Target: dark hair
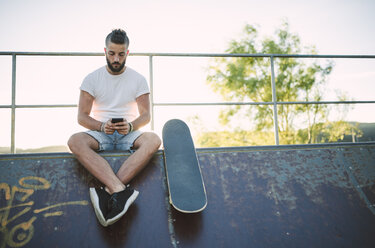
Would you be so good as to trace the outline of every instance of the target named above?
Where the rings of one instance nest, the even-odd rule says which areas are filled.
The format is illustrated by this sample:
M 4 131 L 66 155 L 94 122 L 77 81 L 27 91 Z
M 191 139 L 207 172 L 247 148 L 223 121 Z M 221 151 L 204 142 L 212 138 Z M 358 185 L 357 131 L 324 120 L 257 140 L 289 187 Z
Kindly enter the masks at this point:
M 110 33 L 108 34 L 105 41 L 105 45 L 107 46 L 109 42 L 111 42 L 117 44 L 125 44 L 127 48 L 128 46 L 129 48 L 129 39 L 125 31 L 121 29 L 115 29 Z

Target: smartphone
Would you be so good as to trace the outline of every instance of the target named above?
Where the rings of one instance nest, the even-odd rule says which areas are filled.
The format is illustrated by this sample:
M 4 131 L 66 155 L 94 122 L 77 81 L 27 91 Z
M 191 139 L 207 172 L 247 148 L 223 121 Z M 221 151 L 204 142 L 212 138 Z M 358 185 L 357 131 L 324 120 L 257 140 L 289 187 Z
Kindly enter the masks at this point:
M 112 118 L 111 122 L 114 123 L 123 122 L 124 119 L 122 118 Z

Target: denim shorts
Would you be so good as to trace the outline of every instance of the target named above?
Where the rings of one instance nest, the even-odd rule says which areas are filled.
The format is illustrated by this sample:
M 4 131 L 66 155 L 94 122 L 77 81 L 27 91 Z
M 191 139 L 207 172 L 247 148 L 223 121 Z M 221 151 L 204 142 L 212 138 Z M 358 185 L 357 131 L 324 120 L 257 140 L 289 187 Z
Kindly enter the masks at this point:
M 88 134 L 96 140 L 99 144 L 99 151 L 100 151 L 123 150 L 121 151 L 131 150 L 135 141 L 142 133 L 141 131 L 137 130 L 125 135 L 120 134 L 116 131 L 112 134 L 107 134 L 103 132 L 89 130 L 85 132 Z

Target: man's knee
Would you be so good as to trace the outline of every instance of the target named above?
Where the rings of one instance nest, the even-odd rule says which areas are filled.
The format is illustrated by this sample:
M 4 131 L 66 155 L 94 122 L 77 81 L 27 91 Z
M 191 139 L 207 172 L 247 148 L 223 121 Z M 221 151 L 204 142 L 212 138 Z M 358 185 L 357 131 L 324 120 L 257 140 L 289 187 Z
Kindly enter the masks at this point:
M 139 143 L 138 145 L 139 147 L 143 147 L 149 150 L 151 154 L 152 153 L 155 153 L 159 148 L 161 144 L 161 140 L 157 134 L 150 132 L 146 132 L 141 135 L 141 136 L 138 143 Z
M 84 133 L 77 133 L 75 134 L 74 134 L 69 138 L 68 143 L 67 142 L 69 148 L 73 154 L 77 154 L 83 148 L 92 147 L 93 145 L 91 141 L 90 143 L 90 137 L 88 137 L 88 135 Z
M 79 148 L 80 137 L 79 139 L 80 134 L 78 132 L 77 134 L 73 134 L 69 139 L 67 143 L 68 146 L 70 150 L 71 150 L 74 154 L 77 148 L 78 146 Z
M 155 150 L 156 151 L 161 145 L 161 140 L 158 135 L 157 135 L 154 133 L 149 133 L 150 135 L 150 143 L 151 141 Z

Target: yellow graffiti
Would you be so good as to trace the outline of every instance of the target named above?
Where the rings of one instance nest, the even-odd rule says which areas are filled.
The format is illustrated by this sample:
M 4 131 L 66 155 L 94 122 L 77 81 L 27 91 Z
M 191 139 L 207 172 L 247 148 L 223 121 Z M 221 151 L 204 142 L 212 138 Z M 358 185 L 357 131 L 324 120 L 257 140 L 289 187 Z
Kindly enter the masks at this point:
M 11 196 L 10 193 L 10 189 L 9 185 L 4 183 L 0 183 L 0 189 L 3 189 L 5 192 L 5 199 L 8 200 L 9 200 Z
M 69 202 L 61 203 L 49 206 L 42 209 L 34 210 L 34 213 L 38 213 L 48 210 L 52 208 L 63 206 L 70 205 L 86 205 L 88 204 L 87 201 L 73 201 Z
M 35 214 L 46 212 L 43 215 L 44 218 L 61 216 L 65 213 L 59 210 L 54 212 L 47 212 L 52 209 L 58 208 L 62 206 L 77 205 L 82 205 L 80 206 L 88 205 L 88 201 L 76 201 L 64 202 L 44 207 L 44 208 L 32 210 L 34 205 L 34 201 L 28 199 L 34 194 L 35 190 L 48 190 L 51 186 L 50 182 L 44 178 L 32 176 L 27 176 L 18 180 L 19 186 L 15 185 L 11 186 L 5 183 L 0 183 L 0 192 L 4 191 L 6 206 L 0 206 L 0 234 L 4 240 L 0 240 L 0 248 L 5 248 L 6 246 L 13 247 L 21 247 L 27 244 L 32 238 L 34 234 L 34 228 L 33 224 L 37 219 L 36 215 L 32 217 L 27 221 L 12 227 L 9 225 L 22 216 L 31 211 Z M 12 209 L 12 215 L 10 214 Z
M 64 213 L 61 211 L 55 211 L 57 212 L 49 213 L 44 214 L 44 217 L 59 216 L 63 215 Z
M 9 235 L 7 242 L 10 247 L 21 247 L 28 243 L 31 240 L 34 233 L 34 228 L 32 224 L 36 219 L 36 217 L 32 217 L 28 222 L 25 222 L 20 224 L 13 227 Z M 25 232 L 18 234 L 15 238 L 18 240 L 14 240 L 14 234 L 19 230 L 17 229 L 21 229 Z
M 31 206 L 35 203 L 32 201 L 30 202 L 29 202 L 21 204 L 9 206 L 1 208 L 0 207 L 0 211 L 4 211 L 12 208 L 16 208 L 26 206 Z
M 50 188 L 50 184 L 49 181 L 43 178 L 31 176 L 26 177 L 22 178 L 19 180 L 19 184 L 25 188 L 40 190 L 48 189 Z M 25 180 L 33 180 L 38 181 L 43 184 L 40 185 L 36 184 L 28 184 L 23 181 L 27 181 Z

